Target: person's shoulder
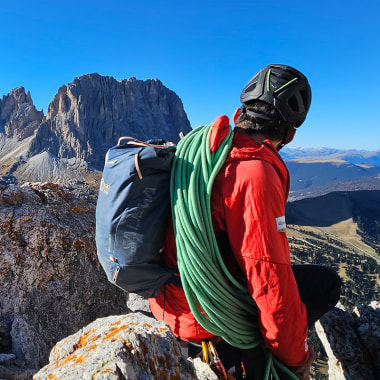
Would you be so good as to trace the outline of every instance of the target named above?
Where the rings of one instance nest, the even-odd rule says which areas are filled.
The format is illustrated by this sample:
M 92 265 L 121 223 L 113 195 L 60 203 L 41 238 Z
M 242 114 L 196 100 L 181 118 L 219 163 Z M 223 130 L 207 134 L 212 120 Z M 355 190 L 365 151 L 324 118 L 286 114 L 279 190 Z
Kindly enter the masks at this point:
M 251 187 L 264 187 L 275 181 L 277 184 L 278 180 L 278 177 L 275 169 L 273 165 L 267 161 L 259 159 L 245 159 L 241 160 L 235 160 L 231 162 L 225 169 L 224 178 L 228 180 L 236 183 L 249 185 Z

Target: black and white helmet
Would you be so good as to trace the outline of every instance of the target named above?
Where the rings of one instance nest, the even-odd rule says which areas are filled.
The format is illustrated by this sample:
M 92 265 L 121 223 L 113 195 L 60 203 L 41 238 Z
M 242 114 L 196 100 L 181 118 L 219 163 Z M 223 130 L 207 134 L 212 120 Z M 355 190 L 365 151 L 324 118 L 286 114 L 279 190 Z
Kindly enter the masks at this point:
M 279 64 L 272 64 L 265 67 L 256 74 L 247 84 L 244 88 L 240 96 L 241 103 L 245 104 L 253 100 L 259 100 L 273 105 L 279 112 L 287 124 L 298 127 L 304 122 L 311 103 L 311 90 L 307 78 L 300 72 L 292 67 Z

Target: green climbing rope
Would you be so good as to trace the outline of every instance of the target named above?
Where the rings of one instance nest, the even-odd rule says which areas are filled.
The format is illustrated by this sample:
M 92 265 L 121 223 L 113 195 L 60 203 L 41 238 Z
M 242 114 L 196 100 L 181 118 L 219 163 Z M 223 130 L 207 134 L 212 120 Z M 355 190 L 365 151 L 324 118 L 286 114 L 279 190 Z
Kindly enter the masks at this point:
M 177 246 L 178 266 L 184 291 L 191 310 L 197 320 L 205 329 L 214 334 L 221 337 L 232 346 L 245 349 L 263 346 L 263 340 L 259 327 L 257 306 L 246 288 L 239 283 L 229 272 L 222 259 L 216 240 L 212 225 L 210 201 L 213 183 L 231 148 L 233 133 L 231 128 L 216 152 L 211 153 L 209 146 L 209 137 L 211 129 L 211 124 L 194 129 L 179 142 L 173 162 L 171 181 L 171 199 L 173 220 Z M 274 378 L 278 378 L 274 364 L 289 374 L 290 378 L 297 379 L 283 364 L 264 348 L 268 357 L 266 379 L 271 372 Z

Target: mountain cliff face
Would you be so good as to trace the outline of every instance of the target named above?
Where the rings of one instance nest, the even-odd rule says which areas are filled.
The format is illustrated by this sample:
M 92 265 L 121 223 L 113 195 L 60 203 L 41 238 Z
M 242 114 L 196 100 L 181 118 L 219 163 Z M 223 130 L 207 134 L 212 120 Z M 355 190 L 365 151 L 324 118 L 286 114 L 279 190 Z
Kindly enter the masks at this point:
M 25 94 L 25 90 L 21 87 L 14 90 L 0 102 L 0 173 L 8 182 L 37 181 L 52 181 L 65 184 L 75 184 L 82 181 L 87 181 L 87 175 L 92 169 L 102 171 L 105 154 L 110 147 L 116 144 L 120 136 L 130 136 L 143 140 L 161 138 L 176 143 L 179 139 L 179 132 L 188 133 L 191 128 L 181 101 L 177 95 L 166 87 L 158 80 L 141 81 L 134 78 L 118 81 L 111 77 L 106 77 L 95 74 L 89 74 L 74 79 L 70 84 L 61 87 L 49 106 L 46 117 L 34 107 L 29 93 Z
M 59 158 L 69 159 L 74 158 L 82 160 L 97 169 L 102 170 L 104 162 L 104 155 L 109 148 L 117 143 L 118 139 L 126 134 L 142 140 L 160 138 L 175 142 L 179 141 L 179 131 L 188 132 L 191 127 L 184 111 L 182 103 L 176 94 L 164 87 L 159 80 L 150 80 L 144 81 L 133 79 L 118 81 L 111 77 L 104 77 L 97 74 L 90 74 L 75 78 L 70 84 L 61 87 L 48 108 L 45 123 L 39 130 L 29 152 L 34 155 L 46 149 L 47 142 L 49 152 Z

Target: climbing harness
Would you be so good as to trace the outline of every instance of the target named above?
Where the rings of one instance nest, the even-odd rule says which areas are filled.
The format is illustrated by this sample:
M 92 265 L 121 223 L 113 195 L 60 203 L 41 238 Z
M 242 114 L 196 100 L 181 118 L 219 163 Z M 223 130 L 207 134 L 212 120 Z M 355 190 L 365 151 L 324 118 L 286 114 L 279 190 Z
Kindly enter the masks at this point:
M 176 153 L 173 160 L 171 179 L 171 204 L 176 241 L 178 266 L 184 291 L 191 310 L 198 322 L 208 331 L 217 336 L 221 337 L 228 343 L 237 348 L 246 349 L 262 346 L 267 356 L 266 380 L 271 372 L 277 380 L 278 378 L 274 364 L 290 375 L 291 379 L 298 379 L 295 375 L 264 347 L 258 321 L 258 312 L 256 304 L 250 295 L 247 288 L 240 284 L 229 272 L 225 265 L 221 256 L 213 229 L 210 204 L 212 187 L 215 178 L 224 163 L 231 148 L 233 135 L 231 126 L 228 127 L 228 132 L 215 152 L 210 151 L 210 136 L 212 124 L 193 129 L 178 143 Z
M 210 365 L 210 367 L 218 377 L 219 380 L 235 380 L 234 376 L 227 374 L 224 366 L 217 353 L 216 349 L 214 345 L 211 341 L 202 341 L 202 353 L 204 362 Z

